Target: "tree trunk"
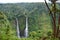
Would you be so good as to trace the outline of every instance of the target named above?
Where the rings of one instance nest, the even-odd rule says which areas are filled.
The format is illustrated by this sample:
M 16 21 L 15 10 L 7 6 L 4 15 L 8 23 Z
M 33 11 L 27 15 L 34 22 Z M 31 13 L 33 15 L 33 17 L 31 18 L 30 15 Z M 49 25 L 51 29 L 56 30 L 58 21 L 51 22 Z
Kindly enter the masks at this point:
M 52 12 L 50 9 L 46 1 L 46 0 L 45 1 L 45 3 L 47 7 L 50 12 L 50 14 L 52 18 L 53 23 L 52 21 L 53 27 L 53 35 L 55 39 L 56 35 L 57 29 L 56 26 L 56 6 L 55 2 L 57 1 L 54 0 L 52 3 L 52 7 L 53 5 L 52 10 Z
M 56 36 L 57 31 L 56 24 L 56 4 L 55 3 L 57 2 L 53 1 L 53 8 L 52 6 L 53 14 L 53 31 L 54 39 Z
M 60 34 L 60 13 L 58 19 L 58 24 L 57 33 L 57 37 L 59 37 L 60 36 L 59 32 Z
M 20 38 L 20 34 L 19 27 L 18 18 L 16 18 L 16 22 L 17 30 L 17 34 L 18 38 Z

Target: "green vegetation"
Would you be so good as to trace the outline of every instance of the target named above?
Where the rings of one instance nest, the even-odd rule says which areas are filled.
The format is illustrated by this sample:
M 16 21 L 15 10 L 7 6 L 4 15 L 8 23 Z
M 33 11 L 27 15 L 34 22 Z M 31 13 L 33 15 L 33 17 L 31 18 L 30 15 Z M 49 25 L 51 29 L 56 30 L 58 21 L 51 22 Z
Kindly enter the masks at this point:
M 52 21 L 51 20 L 52 19 L 51 16 L 49 15 L 49 12 L 45 4 L 44 3 L 16 3 L 16 4 L 0 4 L 0 40 L 45 40 L 46 39 L 46 40 L 59 40 L 59 38 L 57 38 L 55 39 L 55 38 L 53 38 L 53 30 L 52 29 L 54 28 L 52 27 Z M 19 27 L 20 29 L 19 29 L 22 32 L 22 34 L 24 33 L 24 29 L 25 29 L 26 23 L 25 22 L 26 21 L 26 15 L 28 17 L 28 30 L 29 30 L 29 36 L 26 39 L 24 36 L 23 38 L 17 38 L 17 31 L 16 31 L 17 26 L 16 25 L 18 24 L 16 22 L 17 22 L 16 20 L 16 17 L 18 19 L 18 22 L 19 24 L 18 25 L 19 25 Z M 60 3 L 57 4 L 58 10 L 60 8 L 60 6 L 58 6 L 58 5 L 60 5 Z M 57 16 L 56 16 L 57 20 L 58 20 L 58 16 L 59 14 L 57 14 Z M 57 23 L 57 26 L 58 26 L 58 23 Z M 32 13 L 31 11 L 33 11 Z M 50 6 L 50 4 L 49 5 Z M 2 13 L 2 12 L 4 12 Z M 35 10 L 34 10 L 35 9 Z M 58 22 L 58 21 L 57 21 Z

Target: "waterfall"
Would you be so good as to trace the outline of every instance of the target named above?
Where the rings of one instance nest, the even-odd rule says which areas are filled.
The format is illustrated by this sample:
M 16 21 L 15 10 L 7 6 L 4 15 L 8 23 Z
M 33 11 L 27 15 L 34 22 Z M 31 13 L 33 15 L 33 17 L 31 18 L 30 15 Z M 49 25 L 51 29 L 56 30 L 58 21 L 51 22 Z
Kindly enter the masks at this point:
M 17 26 L 17 34 L 18 38 L 20 38 L 20 34 L 19 27 L 18 18 L 16 18 Z
M 25 32 L 24 36 L 25 34 L 25 37 L 28 37 L 28 17 L 26 17 L 26 23 Z

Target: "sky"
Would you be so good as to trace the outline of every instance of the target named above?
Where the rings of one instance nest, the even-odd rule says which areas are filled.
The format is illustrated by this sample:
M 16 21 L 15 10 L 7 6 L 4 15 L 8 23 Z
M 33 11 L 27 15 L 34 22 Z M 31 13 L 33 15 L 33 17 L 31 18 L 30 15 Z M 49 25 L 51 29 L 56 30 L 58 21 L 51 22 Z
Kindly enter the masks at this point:
M 26 2 L 44 2 L 44 0 L 0 0 L 0 3 L 15 3 Z

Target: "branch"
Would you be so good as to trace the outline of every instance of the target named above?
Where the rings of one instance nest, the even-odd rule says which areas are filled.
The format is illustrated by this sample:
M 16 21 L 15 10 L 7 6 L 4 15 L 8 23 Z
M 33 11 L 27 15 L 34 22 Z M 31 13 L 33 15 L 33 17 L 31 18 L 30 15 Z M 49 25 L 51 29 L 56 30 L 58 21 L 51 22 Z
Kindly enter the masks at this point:
M 47 7 L 49 11 L 50 16 L 51 14 L 52 20 L 53 18 L 53 14 L 48 5 L 46 1 L 47 0 L 44 0 Z
M 49 7 L 46 1 L 46 0 L 45 1 L 45 3 L 47 7 L 50 12 L 51 15 L 52 13 L 52 12 Z
M 54 19 L 53 14 L 48 5 L 46 1 L 46 0 L 45 1 L 45 3 L 49 11 L 50 16 L 51 14 L 52 20 L 52 25 L 54 21 Z

